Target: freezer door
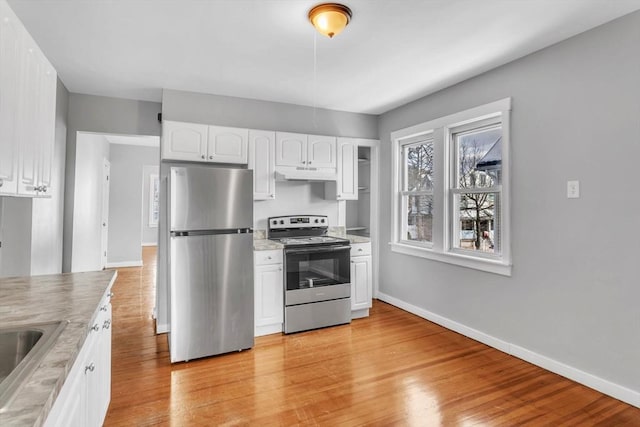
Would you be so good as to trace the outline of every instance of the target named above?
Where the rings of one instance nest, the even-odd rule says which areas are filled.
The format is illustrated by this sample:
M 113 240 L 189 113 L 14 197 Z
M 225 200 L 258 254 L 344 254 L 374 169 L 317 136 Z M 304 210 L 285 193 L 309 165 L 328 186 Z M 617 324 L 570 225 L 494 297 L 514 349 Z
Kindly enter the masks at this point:
M 188 167 L 172 167 L 170 174 L 170 231 L 205 230 L 221 230 L 243 228 L 251 228 L 253 224 L 253 170 L 235 169 L 194 166 Z
M 244 349 L 251 348 L 254 342 L 254 294 L 252 252 L 253 234 L 224 234 L 180 237 L 171 237 L 170 281 L 171 297 L 171 330 L 169 338 L 171 362 L 177 362 Z

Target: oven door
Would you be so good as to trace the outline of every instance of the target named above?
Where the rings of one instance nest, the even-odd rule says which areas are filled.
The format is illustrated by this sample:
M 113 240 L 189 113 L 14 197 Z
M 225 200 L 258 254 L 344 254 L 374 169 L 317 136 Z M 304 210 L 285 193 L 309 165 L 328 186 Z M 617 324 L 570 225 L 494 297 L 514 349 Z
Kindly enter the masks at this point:
M 350 246 L 340 245 L 342 246 L 321 246 L 285 249 L 285 305 L 301 304 L 350 297 Z

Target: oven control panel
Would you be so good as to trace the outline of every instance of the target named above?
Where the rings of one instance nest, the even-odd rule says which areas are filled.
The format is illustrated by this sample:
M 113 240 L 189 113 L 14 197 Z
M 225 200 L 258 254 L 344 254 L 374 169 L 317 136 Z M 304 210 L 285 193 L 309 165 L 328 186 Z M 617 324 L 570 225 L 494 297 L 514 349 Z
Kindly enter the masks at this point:
M 303 215 L 301 216 L 292 216 L 270 217 L 268 220 L 269 229 L 298 228 L 297 229 L 305 228 L 328 227 L 328 221 L 327 216 L 319 216 Z

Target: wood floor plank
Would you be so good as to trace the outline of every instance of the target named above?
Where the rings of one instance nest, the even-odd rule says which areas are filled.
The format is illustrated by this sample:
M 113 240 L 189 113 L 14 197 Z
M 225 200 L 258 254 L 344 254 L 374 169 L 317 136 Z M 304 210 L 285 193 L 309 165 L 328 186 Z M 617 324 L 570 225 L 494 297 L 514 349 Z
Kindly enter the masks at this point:
M 252 350 L 170 365 L 166 335 L 155 335 L 151 315 L 155 302 L 155 247 L 145 247 L 143 267 L 121 269 L 114 287 L 113 314 L 112 398 L 105 426 L 296 426 L 391 426 L 521 426 L 640 426 L 640 409 L 636 408 L 477 342 L 387 304 L 375 301 L 369 318 L 355 320 L 352 324 L 286 336 L 278 334 L 258 338 Z

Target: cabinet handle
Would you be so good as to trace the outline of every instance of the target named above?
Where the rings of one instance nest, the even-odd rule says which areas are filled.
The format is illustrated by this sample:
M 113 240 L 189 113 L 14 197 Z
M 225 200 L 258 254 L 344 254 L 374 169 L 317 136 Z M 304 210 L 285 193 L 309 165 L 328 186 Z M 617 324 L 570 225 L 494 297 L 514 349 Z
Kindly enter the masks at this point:
M 270 194 L 270 198 L 275 198 L 274 194 Z
M 109 299 L 110 298 L 114 297 L 115 294 L 113 292 L 109 292 L 108 297 L 109 295 Z
M 361 248 L 359 248 L 358 251 L 361 252 L 364 250 Z
M 273 258 L 271 256 L 267 256 L 267 259 L 270 260 Z
M 46 193 L 48 189 L 46 185 L 42 185 L 44 186 L 41 186 L 41 191 Z
M 103 305 L 105 306 L 100 307 L 100 311 L 102 311 L 106 312 L 107 310 L 107 305 Z
M 213 158 L 213 156 L 209 156 L 209 159 L 212 160 Z
M 207 157 L 205 155 L 201 155 L 201 158 L 204 159 Z
M 96 332 L 100 330 L 99 326 L 97 323 L 91 327 L 90 330 L 91 331 L 96 331 Z
M 85 375 L 88 371 L 93 372 L 95 370 L 95 366 L 93 362 L 90 365 L 86 366 L 85 367 Z
M 109 329 L 110 327 L 110 325 L 111 321 L 109 320 L 105 320 L 105 322 L 103 324 L 103 329 Z
M 306 164 L 306 161 L 302 161 L 302 164 Z
M 4 180 L 0 178 L 0 187 L 2 187 L 4 183 Z

